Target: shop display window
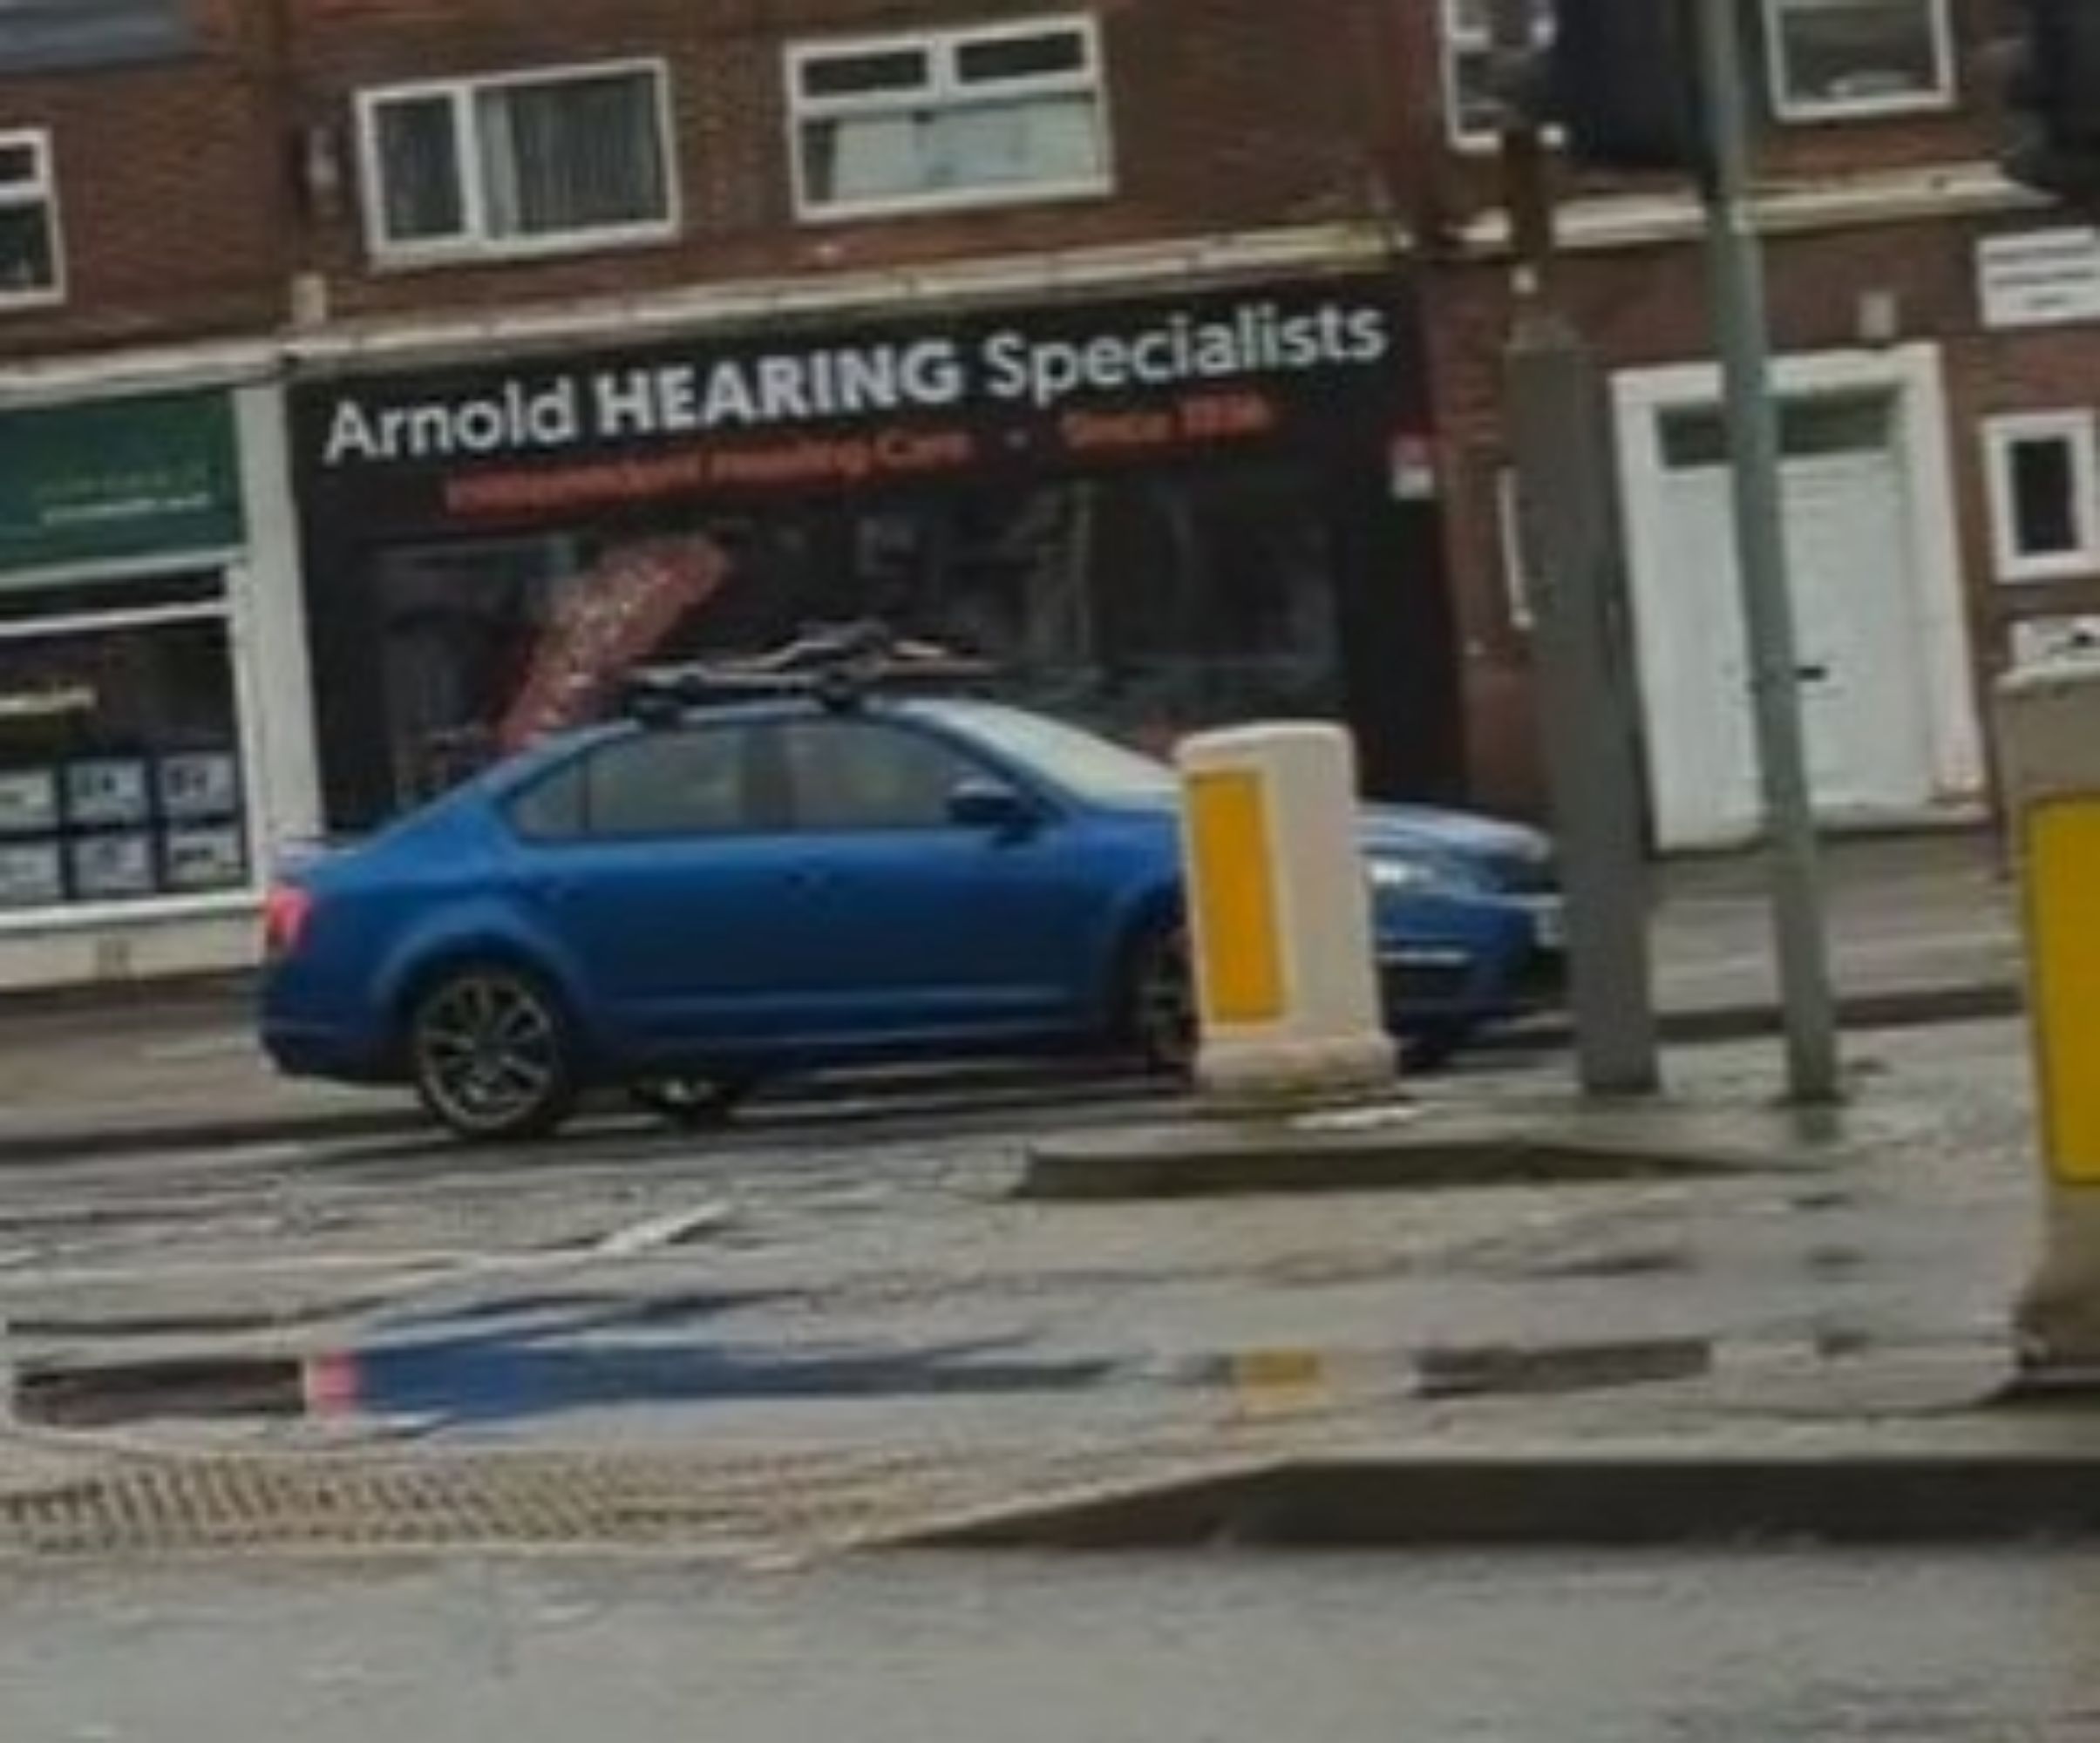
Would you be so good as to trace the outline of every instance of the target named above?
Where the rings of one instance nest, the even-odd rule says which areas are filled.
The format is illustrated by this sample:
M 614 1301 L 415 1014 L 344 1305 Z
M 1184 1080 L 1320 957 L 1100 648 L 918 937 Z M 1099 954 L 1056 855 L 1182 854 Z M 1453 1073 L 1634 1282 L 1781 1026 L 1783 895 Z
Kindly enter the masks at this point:
M 1336 553 L 1320 480 L 1308 468 L 1283 464 L 924 495 L 853 507 L 804 505 L 625 534 L 608 531 L 392 548 L 374 560 L 389 775 L 395 809 L 417 804 L 537 735 L 573 723 L 600 708 L 620 672 L 640 662 L 762 652 L 814 622 L 872 616 L 992 659 L 1009 697 L 1159 750 L 1188 731 L 1259 716 L 1335 716 L 1342 709 Z
M 241 761 L 237 702 L 222 593 L 216 584 L 187 580 L 163 584 L 0 593 L 0 912 L 86 903 L 124 903 L 244 889 L 250 884 L 247 802 Z

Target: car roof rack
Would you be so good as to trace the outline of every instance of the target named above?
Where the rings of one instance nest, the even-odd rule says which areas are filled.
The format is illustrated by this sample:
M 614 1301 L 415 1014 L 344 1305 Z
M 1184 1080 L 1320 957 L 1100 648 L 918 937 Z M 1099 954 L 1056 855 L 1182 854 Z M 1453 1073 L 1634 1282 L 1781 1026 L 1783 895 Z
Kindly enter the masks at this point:
M 648 725 L 671 725 L 690 711 L 756 699 L 807 697 L 833 712 L 852 712 L 874 694 L 965 688 L 982 683 L 997 674 L 995 664 L 928 641 L 901 637 L 877 621 L 807 627 L 791 641 L 765 654 L 729 661 L 637 668 L 625 679 L 621 697 L 625 713 Z

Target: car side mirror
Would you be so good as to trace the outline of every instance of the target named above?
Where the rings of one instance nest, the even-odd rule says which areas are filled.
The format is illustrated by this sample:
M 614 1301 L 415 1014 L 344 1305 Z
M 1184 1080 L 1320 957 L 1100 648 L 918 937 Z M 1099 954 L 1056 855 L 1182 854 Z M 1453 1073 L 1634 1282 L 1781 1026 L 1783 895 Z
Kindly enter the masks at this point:
M 1005 837 L 1019 837 L 1031 832 L 1041 821 L 1038 812 L 1025 795 L 1012 787 L 990 779 L 962 782 L 950 792 L 948 814 L 955 825 Z

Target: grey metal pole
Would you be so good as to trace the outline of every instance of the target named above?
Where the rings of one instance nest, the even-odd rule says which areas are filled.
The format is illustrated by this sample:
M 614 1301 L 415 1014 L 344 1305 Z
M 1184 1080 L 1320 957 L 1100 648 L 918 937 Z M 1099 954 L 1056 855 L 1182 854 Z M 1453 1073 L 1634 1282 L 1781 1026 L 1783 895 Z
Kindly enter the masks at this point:
M 1518 469 L 1524 547 L 1534 577 L 1534 645 L 1552 807 L 1570 914 L 1570 997 L 1580 1085 L 1591 1096 L 1648 1095 L 1661 1087 L 1659 1034 L 1654 1007 L 1648 929 L 1650 915 L 1633 687 L 1619 606 L 1621 578 L 1609 409 L 1594 359 L 1569 323 L 1549 307 L 1526 299 L 1505 355 L 1505 397 Z
M 1714 315 L 1723 361 L 1738 562 L 1770 864 L 1773 917 L 1791 1095 L 1797 1103 L 1828 1103 L 1842 1098 L 1841 1061 L 1825 929 L 1819 858 L 1800 702 L 1793 603 L 1789 587 L 1779 452 L 1779 416 L 1771 389 L 1762 252 L 1750 200 L 1750 129 L 1737 0 L 1691 0 L 1696 10 L 1702 104 L 1709 157 L 1703 177 Z
M 1569 980 L 1578 1081 L 1590 1096 L 1638 1095 L 1657 1091 L 1662 1081 L 1649 948 L 1649 908 L 1634 684 L 1625 634 L 1623 560 L 1608 404 L 1596 360 L 1546 290 L 1554 237 L 1547 155 L 1534 118 L 1514 107 L 1503 139 L 1503 175 L 1517 275 L 1516 306 L 1505 357 L 1505 410 L 1516 471 L 1524 563 L 1533 581 L 1533 646 L 1552 812 L 1569 912 Z M 1532 10 L 1526 0 L 1499 0 L 1493 15 L 1499 48 L 1515 58 L 1530 50 Z

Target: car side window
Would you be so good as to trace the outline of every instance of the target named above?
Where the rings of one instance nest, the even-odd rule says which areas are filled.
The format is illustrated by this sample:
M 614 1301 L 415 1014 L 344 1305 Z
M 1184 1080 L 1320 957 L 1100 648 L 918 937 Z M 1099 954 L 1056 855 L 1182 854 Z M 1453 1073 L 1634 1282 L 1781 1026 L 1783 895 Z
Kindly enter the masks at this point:
M 586 834 L 595 838 L 737 834 L 765 828 L 773 823 L 753 785 L 750 733 L 737 727 L 705 727 L 645 732 L 606 746 L 586 762 L 583 811 Z
M 974 759 L 927 734 L 880 720 L 826 718 L 796 722 L 780 729 L 797 829 L 809 833 L 938 829 L 948 826 L 950 798 L 959 784 L 989 775 Z
M 586 789 L 587 761 L 574 761 L 543 777 L 513 797 L 506 810 L 511 826 L 524 839 L 537 842 L 574 841 L 586 832 Z

